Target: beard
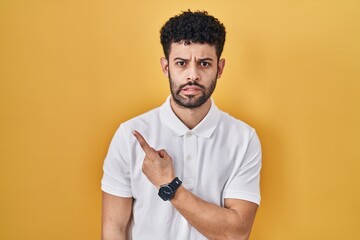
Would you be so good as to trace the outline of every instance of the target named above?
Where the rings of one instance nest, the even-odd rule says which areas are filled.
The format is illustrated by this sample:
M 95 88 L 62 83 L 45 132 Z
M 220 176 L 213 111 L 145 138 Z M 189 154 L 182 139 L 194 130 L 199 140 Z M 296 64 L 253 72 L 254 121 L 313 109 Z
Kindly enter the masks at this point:
M 187 108 L 192 109 L 197 108 L 203 105 L 211 96 L 215 89 L 217 81 L 217 73 L 208 88 L 204 86 L 199 84 L 195 81 L 190 81 L 185 84 L 178 86 L 175 84 L 171 77 L 170 71 L 169 73 L 169 80 L 171 93 L 174 100 L 176 104 L 184 108 Z M 180 95 L 182 89 L 187 86 L 196 86 L 200 88 L 201 88 L 201 96 L 189 95 L 184 96 Z

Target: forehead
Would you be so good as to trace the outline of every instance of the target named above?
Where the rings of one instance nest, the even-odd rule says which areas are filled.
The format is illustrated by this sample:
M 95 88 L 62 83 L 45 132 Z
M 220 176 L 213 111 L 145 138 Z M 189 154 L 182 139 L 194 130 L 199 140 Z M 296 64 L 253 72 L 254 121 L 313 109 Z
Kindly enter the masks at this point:
M 190 42 L 189 44 L 185 44 L 184 42 L 179 42 L 181 43 L 171 43 L 169 58 L 172 59 L 179 57 L 180 58 L 193 58 L 191 57 L 200 58 L 211 58 L 216 59 L 216 49 L 214 45 L 212 45 L 205 43 L 204 44 L 198 43 L 194 43 Z

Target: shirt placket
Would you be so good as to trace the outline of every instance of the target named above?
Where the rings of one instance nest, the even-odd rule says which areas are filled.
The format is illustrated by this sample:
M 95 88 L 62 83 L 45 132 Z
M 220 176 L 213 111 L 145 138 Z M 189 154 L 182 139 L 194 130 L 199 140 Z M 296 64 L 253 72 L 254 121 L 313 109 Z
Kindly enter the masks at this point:
M 184 168 L 183 183 L 185 187 L 189 190 L 191 190 L 194 188 L 196 179 L 196 169 L 197 163 L 196 165 L 197 155 L 197 136 L 190 131 L 189 131 L 185 134 L 184 139 Z

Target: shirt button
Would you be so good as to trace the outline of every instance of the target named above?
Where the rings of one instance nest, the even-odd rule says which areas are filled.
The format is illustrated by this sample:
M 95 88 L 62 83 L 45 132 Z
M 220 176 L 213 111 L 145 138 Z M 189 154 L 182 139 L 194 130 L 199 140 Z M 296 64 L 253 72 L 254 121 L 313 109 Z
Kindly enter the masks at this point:
M 186 161 L 187 159 L 188 161 L 192 159 L 191 155 L 189 155 L 186 157 Z
M 192 136 L 192 132 L 187 132 L 186 135 L 187 137 L 191 137 Z

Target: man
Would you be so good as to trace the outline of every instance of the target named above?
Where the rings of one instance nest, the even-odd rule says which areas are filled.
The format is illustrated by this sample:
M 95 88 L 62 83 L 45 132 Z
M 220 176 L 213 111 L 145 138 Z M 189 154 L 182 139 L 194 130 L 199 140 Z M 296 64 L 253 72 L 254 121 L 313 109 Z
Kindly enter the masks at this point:
M 160 59 L 162 70 L 170 82 L 171 95 L 162 106 L 121 124 L 114 136 L 104 163 L 104 175 L 102 180 L 103 202 L 102 236 L 104 240 L 117 239 L 153 240 L 158 239 L 176 240 L 199 239 L 248 239 L 260 200 L 259 184 L 261 163 L 261 155 L 260 144 L 254 129 L 218 109 L 211 98 L 217 82 L 223 72 L 225 60 L 220 58 L 225 40 L 225 28 L 217 19 L 204 12 L 195 12 L 187 11 L 170 19 L 161 29 L 161 42 L 163 46 L 165 57 Z

